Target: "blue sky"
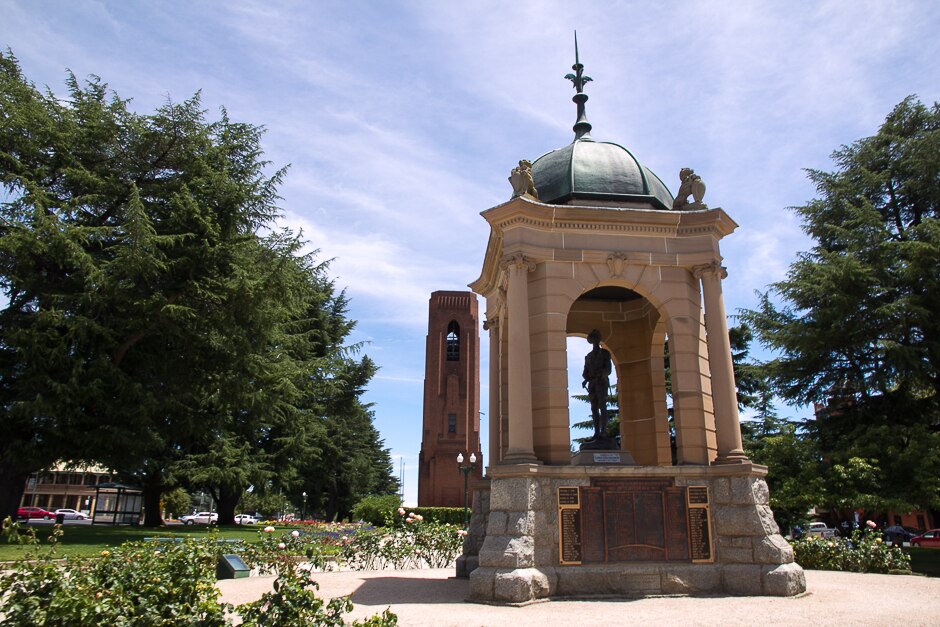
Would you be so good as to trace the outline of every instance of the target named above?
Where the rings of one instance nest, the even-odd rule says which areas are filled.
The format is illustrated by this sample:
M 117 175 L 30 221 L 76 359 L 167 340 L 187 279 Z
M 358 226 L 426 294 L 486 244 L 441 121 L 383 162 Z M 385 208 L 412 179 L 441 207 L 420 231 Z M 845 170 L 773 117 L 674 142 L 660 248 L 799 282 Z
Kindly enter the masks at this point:
M 63 92 L 67 67 L 80 77 L 96 73 L 141 111 L 150 111 L 168 98 L 179 102 L 201 89 L 204 105 L 214 115 L 223 104 L 233 119 L 266 126 L 264 149 L 273 166 L 291 165 L 282 191 L 285 224 L 301 229 L 324 259 L 332 257 L 332 274 L 351 298 L 351 317 L 360 321 L 352 341 L 367 341 L 366 351 L 381 367 L 366 396 L 375 406 L 376 423 L 397 462 L 405 463 L 406 502 L 416 502 L 428 297 L 433 290 L 463 289 L 478 276 L 489 230 L 479 212 L 508 200 L 511 190 L 506 178 L 514 165 L 570 143 L 575 115 L 571 84 L 563 79 L 573 62 L 572 31 L 577 28 L 582 62 L 594 81 L 586 87 L 593 138 L 625 145 L 675 192 L 679 167 L 692 166 L 708 185 L 707 204 L 725 209 L 741 227 L 721 243 L 729 276 L 723 287 L 729 313 L 756 305 L 755 292 L 782 278 L 797 253 L 811 246 L 788 207 L 808 201 L 815 193 L 802 168 L 831 169 L 830 154 L 837 147 L 873 133 L 893 106 L 910 93 L 929 103 L 940 99 L 940 4 L 927 2 L 799 1 L 582 2 L 538 0 L 460 2 L 164 1 L 0 0 L 0 45 L 11 48 L 32 81 Z M 480 404 L 486 411 L 488 390 L 483 385 Z M 581 341 L 572 362 L 582 359 Z

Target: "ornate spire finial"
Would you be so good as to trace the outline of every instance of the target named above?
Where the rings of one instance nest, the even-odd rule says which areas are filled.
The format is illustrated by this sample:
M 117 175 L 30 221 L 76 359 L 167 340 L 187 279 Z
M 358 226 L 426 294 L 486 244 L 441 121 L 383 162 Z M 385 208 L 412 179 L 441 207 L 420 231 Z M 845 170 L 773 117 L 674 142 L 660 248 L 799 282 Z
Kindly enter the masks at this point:
M 584 65 L 580 64 L 576 30 L 575 33 L 575 51 L 576 61 L 572 68 L 575 72 L 574 74 L 569 73 L 564 78 L 571 80 L 577 93 L 572 99 L 576 103 L 578 119 L 573 128 L 576 134 L 576 140 L 585 137 L 590 138 L 590 131 L 592 127 L 586 117 L 585 106 L 588 96 L 583 93 L 584 85 L 588 82 L 593 80 L 592 78 L 583 74 Z

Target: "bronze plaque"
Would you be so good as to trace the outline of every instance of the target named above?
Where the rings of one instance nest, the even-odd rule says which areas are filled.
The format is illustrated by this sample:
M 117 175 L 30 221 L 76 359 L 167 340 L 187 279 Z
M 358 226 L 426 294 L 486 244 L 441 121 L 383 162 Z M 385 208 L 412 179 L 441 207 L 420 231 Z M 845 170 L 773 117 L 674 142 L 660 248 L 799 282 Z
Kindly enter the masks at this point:
M 594 478 L 592 481 L 592 487 L 608 490 L 629 492 L 648 491 L 660 491 L 674 485 L 672 479 L 645 478 L 635 479 L 605 478 Z
M 689 542 L 691 550 L 691 557 L 693 561 L 712 561 L 711 552 L 708 508 L 702 507 L 690 507 L 688 511 L 689 521 Z
M 685 498 L 682 488 L 673 488 L 666 491 L 664 502 L 665 511 L 669 513 L 666 517 L 665 522 L 666 546 L 666 560 L 685 561 L 690 560 L 689 529 L 686 515 Z
M 582 561 L 581 548 L 581 513 L 580 509 L 574 508 L 559 509 L 560 550 L 560 562 L 563 564 L 580 564 Z
M 579 487 L 558 487 L 558 506 L 564 506 L 568 505 L 573 506 L 580 506 L 579 497 Z
M 688 501 L 690 506 L 699 504 L 706 505 L 709 503 L 708 496 L 708 488 L 704 486 L 688 486 Z
M 675 487 L 672 479 L 644 478 L 636 479 L 594 478 L 590 488 L 582 488 L 582 558 L 585 563 L 635 561 L 686 561 L 690 559 L 689 542 L 689 528 L 685 488 Z
M 604 527 L 604 496 L 601 490 L 594 488 L 584 488 L 582 492 L 582 562 L 606 562 L 606 535 Z

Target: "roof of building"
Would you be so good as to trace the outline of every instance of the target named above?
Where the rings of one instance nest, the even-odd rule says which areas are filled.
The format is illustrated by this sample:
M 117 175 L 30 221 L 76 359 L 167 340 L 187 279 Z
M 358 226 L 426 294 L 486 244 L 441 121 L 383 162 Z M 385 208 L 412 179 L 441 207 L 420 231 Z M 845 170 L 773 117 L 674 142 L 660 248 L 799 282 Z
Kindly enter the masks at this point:
M 592 126 L 587 119 L 584 106 L 589 97 L 583 91 L 585 84 L 593 79 L 583 74 L 584 65 L 580 64 L 575 33 L 576 62 L 572 67 L 575 73 L 566 75 L 566 79 L 572 81 L 576 93 L 572 100 L 577 104 L 577 121 L 574 126 L 575 138 L 571 144 L 541 156 L 532 165 L 532 178 L 540 201 L 549 204 L 583 204 L 577 201 L 625 201 L 633 206 L 637 203 L 648 204 L 655 209 L 669 210 L 673 205 L 673 195 L 655 174 L 639 162 L 629 150 L 616 143 L 594 141 L 590 134 Z
M 566 204 L 574 200 L 594 200 L 648 202 L 652 208 L 666 210 L 672 208 L 673 196 L 655 173 L 639 162 L 629 150 L 615 143 L 594 141 L 590 136 L 581 136 L 567 146 L 550 152 L 538 158 L 532 165 L 532 177 L 541 202 L 552 204 Z

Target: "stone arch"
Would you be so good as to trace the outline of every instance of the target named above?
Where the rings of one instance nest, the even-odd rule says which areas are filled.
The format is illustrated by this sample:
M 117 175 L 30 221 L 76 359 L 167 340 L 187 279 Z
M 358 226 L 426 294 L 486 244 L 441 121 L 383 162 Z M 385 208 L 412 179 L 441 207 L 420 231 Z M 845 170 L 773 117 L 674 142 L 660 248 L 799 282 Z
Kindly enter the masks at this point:
M 670 465 L 672 460 L 667 413 L 664 362 L 663 355 L 666 325 L 663 313 L 651 300 L 635 290 L 623 286 L 621 281 L 605 281 L 583 292 L 569 307 L 566 317 L 566 335 L 586 337 L 593 328 L 600 331 L 603 345 L 609 350 L 617 373 L 621 444 L 622 450 L 629 451 L 639 465 Z

